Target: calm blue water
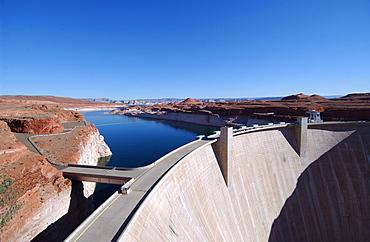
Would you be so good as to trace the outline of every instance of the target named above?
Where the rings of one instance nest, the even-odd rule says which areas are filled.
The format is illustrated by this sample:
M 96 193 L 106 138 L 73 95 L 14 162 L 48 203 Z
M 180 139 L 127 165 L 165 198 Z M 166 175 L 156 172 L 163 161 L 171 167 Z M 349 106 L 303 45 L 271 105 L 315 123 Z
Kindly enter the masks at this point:
M 106 166 L 125 167 L 136 167 L 148 165 L 169 152 L 191 141 L 195 140 L 195 137 L 200 134 L 209 134 L 220 128 L 178 122 L 174 122 L 146 119 L 137 118 L 125 116 L 108 114 L 104 114 L 104 111 L 95 111 L 93 112 L 81 112 L 84 118 L 96 126 L 104 137 L 113 154 Z
M 209 135 L 220 128 L 172 121 L 166 121 L 138 118 L 118 115 L 104 114 L 105 111 L 93 111 L 91 112 L 80 112 L 86 120 L 95 125 L 104 137 L 113 154 L 106 166 L 123 167 L 136 167 L 148 165 L 169 152 L 185 144 L 194 140 L 196 136 L 202 134 Z M 98 184 L 94 194 L 95 205 L 99 205 L 103 202 L 115 191 L 119 188 L 119 186 L 103 184 Z

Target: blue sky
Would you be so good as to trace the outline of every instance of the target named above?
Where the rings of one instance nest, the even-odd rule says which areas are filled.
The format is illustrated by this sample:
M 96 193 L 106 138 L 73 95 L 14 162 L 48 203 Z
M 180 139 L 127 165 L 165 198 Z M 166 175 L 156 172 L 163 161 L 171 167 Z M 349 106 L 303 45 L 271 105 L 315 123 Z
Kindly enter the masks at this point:
M 324 0 L 244 0 L 240 1 L 176 0 L 155 1 L 127 0 L 65 0 L 46 1 L 40 0 L 0 0 L 0 95 L 20 94 L 25 95 L 50 95 L 68 97 L 105 97 L 113 99 L 135 99 L 173 97 L 181 98 L 285 96 L 298 93 L 328 95 L 370 91 L 370 0 Z

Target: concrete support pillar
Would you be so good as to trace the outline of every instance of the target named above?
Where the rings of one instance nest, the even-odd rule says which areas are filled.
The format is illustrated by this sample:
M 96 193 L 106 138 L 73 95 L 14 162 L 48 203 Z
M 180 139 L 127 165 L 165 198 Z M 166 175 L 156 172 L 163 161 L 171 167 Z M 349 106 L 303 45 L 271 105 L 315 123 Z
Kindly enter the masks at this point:
M 221 132 L 220 137 L 214 146 L 214 151 L 215 151 L 219 166 L 223 175 L 226 185 L 230 184 L 229 183 L 229 167 L 231 154 L 232 142 L 233 132 L 233 128 L 231 127 L 221 127 Z
M 299 154 L 301 158 L 305 158 L 306 157 L 307 147 L 307 125 L 308 121 L 307 117 L 299 117 L 298 120 L 298 146 Z

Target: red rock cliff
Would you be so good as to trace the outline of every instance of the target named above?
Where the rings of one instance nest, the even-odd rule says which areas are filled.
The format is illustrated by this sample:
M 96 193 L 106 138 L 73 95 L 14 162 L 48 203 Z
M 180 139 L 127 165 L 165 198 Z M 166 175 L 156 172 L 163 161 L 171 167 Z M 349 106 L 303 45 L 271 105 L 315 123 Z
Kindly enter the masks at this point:
M 92 165 L 97 165 L 98 158 L 111 155 L 109 148 L 96 128 L 85 121 L 79 113 L 62 109 L 52 101 L 31 101 L 20 96 L 18 100 L 13 97 L 9 99 L 0 97 L 0 241 L 29 241 L 53 223 L 58 222 L 56 237 L 66 236 L 64 230 L 74 230 L 73 223 L 80 222 L 88 215 L 84 210 L 87 205 L 86 198 L 75 198 L 76 193 L 79 197 L 80 192 L 71 194 L 72 186 L 71 181 L 63 177 L 62 173 L 53 167 L 48 161 L 63 163 L 80 163 L 87 160 Z M 33 134 L 43 134 L 43 136 L 30 137 L 29 140 L 36 139 L 37 147 L 43 156 L 30 151 L 16 137 L 22 138 L 22 142 L 31 147 L 26 138 Z M 80 187 L 76 191 L 81 190 L 85 197 L 89 197 L 94 189 L 94 184 L 88 188 L 74 182 L 73 184 Z M 61 217 L 66 218 L 70 209 L 74 207 L 77 218 L 69 219 L 60 226 Z M 11 131 L 19 133 L 15 136 Z M 71 203 L 71 196 L 75 204 Z
M 67 179 L 63 178 L 62 173 L 51 166 L 43 156 L 28 151 L 26 147 L 17 140 L 10 130 L 5 122 L 0 121 L 0 163 L 1 161 L 0 178 L 1 187 L 0 196 L 1 208 L 0 212 L 1 220 L 1 230 L 0 241 L 28 241 L 49 225 L 67 213 L 69 205 L 69 196 L 71 189 L 71 182 Z

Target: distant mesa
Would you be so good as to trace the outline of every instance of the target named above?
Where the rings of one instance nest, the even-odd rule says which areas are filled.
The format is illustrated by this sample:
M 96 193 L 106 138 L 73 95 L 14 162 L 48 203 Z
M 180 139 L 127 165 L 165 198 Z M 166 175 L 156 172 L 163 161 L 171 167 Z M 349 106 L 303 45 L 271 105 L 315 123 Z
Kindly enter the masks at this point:
M 348 120 L 370 120 L 369 104 L 370 94 L 349 95 L 345 98 L 328 98 L 318 95 L 307 95 L 300 93 L 298 94 L 284 97 L 282 100 L 270 99 L 265 100 L 261 99 L 229 101 L 214 101 L 210 102 L 205 99 L 197 100 L 190 98 L 180 101 L 169 102 L 150 105 L 134 106 L 115 110 L 110 113 L 115 114 L 133 116 L 187 122 L 215 126 L 233 126 L 237 127 L 247 125 L 280 122 L 295 122 L 297 116 L 308 116 L 307 110 L 315 110 L 322 113 L 322 117 L 327 121 Z
M 196 104 L 195 105 L 199 104 L 203 104 L 203 103 L 202 101 L 189 98 L 188 98 L 183 101 L 179 103 L 181 104 L 192 105 Z
M 353 94 L 349 94 L 343 97 L 340 98 L 342 99 L 349 99 L 364 100 L 370 100 L 370 93 L 351 93 Z
M 81 108 L 106 108 L 104 107 L 113 108 L 119 105 L 118 104 L 97 102 L 81 100 L 76 99 L 67 97 L 43 96 L 38 96 L 16 95 L 0 95 L 0 102 L 5 105 L 6 104 L 10 106 L 7 108 L 15 107 L 18 105 L 45 105 L 54 107 L 65 108 L 74 108 L 72 109 Z
M 282 98 L 282 100 L 294 100 L 299 101 L 316 100 L 326 100 L 326 98 L 319 95 L 313 94 L 315 95 L 308 96 L 310 95 L 306 95 L 302 93 L 299 93 L 299 94 L 287 96 Z

